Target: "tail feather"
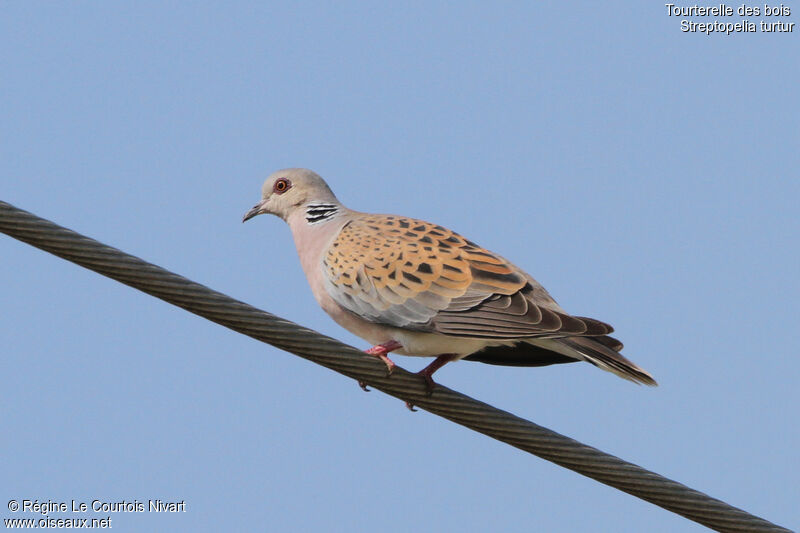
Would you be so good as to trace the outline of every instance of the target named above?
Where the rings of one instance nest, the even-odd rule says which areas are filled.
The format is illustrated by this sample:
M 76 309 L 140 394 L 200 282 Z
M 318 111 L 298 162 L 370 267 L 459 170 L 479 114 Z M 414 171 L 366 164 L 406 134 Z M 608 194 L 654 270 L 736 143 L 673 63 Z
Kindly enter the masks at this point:
M 651 386 L 657 386 L 657 382 L 649 373 L 626 358 L 609 346 L 613 343 L 598 342 L 596 338 L 586 337 L 567 337 L 556 341 L 578 352 L 582 359 L 598 367 L 613 373 L 623 378 L 634 382 Z
M 617 339 L 610 336 L 606 335 L 604 336 L 592 337 L 593 340 L 598 342 L 616 352 L 620 352 L 623 347 L 623 343 Z
M 649 373 L 632 362 L 619 353 L 623 346 L 621 342 L 611 336 L 601 336 L 589 337 L 574 336 L 548 339 L 526 339 L 510 345 L 489 346 L 463 358 L 466 360 L 475 361 L 494 365 L 531 367 L 585 361 L 628 380 L 645 385 L 656 386 L 657 382 Z

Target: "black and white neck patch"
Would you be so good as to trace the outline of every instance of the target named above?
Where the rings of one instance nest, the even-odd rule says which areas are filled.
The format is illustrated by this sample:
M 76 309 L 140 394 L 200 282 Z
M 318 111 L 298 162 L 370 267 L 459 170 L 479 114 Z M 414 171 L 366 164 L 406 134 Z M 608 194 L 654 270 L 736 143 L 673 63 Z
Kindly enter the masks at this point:
M 308 224 L 314 224 L 328 220 L 335 216 L 339 211 L 339 206 L 335 204 L 309 204 L 306 208 L 306 219 Z

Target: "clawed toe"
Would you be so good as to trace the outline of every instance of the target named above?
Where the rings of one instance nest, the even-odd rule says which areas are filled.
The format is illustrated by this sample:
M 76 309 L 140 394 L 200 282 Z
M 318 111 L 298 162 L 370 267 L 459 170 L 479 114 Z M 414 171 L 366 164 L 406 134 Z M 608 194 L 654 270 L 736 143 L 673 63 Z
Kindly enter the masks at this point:
M 426 388 L 426 394 L 429 398 L 431 396 L 436 385 L 435 381 L 434 381 L 430 375 L 421 373 L 425 380 Z
M 417 373 L 425 379 L 426 385 L 426 392 L 427 396 L 431 396 L 436 384 L 433 379 L 432 376 L 436 371 L 450 361 L 454 360 L 457 356 L 453 354 L 443 354 L 438 357 L 426 367 Z
M 387 377 L 391 376 L 396 366 L 396 365 L 392 360 L 385 356 L 384 356 L 380 358 L 383 360 L 387 367 L 387 372 L 386 377 Z
M 387 372 L 386 377 L 390 377 L 396 366 L 394 362 L 386 355 L 392 351 L 403 346 L 395 341 L 390 341 L 386 343 L 374 346 L 366 350 L 365 353 L 377 357 L 383 361 L 387 367 Z

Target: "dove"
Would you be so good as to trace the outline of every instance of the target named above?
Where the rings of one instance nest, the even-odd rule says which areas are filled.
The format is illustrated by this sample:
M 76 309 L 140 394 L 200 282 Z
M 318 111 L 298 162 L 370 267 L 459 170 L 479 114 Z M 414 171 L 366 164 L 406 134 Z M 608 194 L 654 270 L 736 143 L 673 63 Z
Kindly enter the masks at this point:
M 623 344 L 609 335 L 614 329 L 602 321 L 568 314 L 532 276 L 499 255 L 442 226 L 404 216 L 364 213 L 345 208 L 320 176 L 309 169 L 291 168 L 272 173 L 263 184 L 261 200 L 243 216 L 243 222 L 261 214 L 274 214 L 289 223 L 300 262 L 317 303 L 339 325 L 374 346 L 365 352 L 383 360 L 390 374 L 395 366 L 388 353 L 436 358 L 420 372 L 430 393 L 435 386 L 432 374 L 449 362 L 463 359 L 496 365 L 532 367 L 583 361 L 637 383 L 656 386 L 653 376 L 620 354 Z

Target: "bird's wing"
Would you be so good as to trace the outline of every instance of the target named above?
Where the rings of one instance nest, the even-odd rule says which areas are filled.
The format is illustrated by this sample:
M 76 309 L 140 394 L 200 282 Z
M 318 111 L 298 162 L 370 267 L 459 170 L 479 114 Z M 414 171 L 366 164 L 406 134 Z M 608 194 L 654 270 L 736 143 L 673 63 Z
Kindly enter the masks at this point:
M 604 335 L 613 331 L 610 326 L 592 319 L 571 316 L 564 312 L 534 279 L 501 257 L 443 227 L 418 220 L 398 216 L 360 214 L 345 225 L 323 255 L 321 265 L 326 288 L 336 302 L 365 320 L 397 327 L 456 336 L 503 339 L 581 335 Z

